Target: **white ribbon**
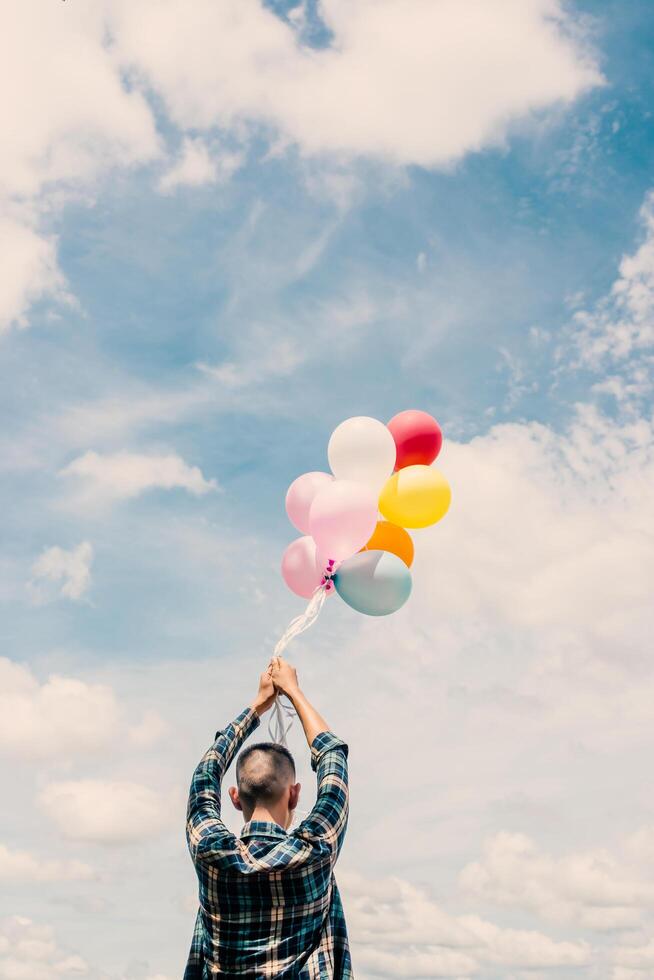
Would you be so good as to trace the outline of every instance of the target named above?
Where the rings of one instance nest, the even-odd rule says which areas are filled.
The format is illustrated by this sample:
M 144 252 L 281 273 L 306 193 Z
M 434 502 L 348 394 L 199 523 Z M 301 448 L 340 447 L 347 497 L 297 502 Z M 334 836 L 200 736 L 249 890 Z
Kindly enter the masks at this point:
M 304 612 L 291 621 L 274 648 L 273 657 L 281 656 L 283 652 L 293 639 L 313 625 L 320 613 L 327 595 L 327 587 L 333 589 L 330 579 L 326 579 L 314 592 Z M 272 741 L 286 747 L 287 743 L 286 737 L 294 722 L 296 713 L 290 701 L 282 700 L 278 693 L 273 703 L 272 710 L 268 726 L 268 732 Z

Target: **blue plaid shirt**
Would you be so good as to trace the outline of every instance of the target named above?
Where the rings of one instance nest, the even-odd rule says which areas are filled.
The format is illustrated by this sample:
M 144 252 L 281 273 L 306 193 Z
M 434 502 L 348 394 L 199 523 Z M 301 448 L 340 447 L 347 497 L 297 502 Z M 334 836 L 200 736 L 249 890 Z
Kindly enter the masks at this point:
M 330 732 L 319 733 L 311 747 L 311 765 L 317 773 L 318 789 L 316 804 L 307 818 L 289 833 L 273 822 L 249 821 L 237 838 L 221 821 L 221 780 L 244 739 L 260 724 L 256 711 L 246 709 L 220 733 L 197 767 L 191 783 L 187 817 L 187 841 L 199 881 L 199 909 L 184 980 L 208 980 L 224 978 L 307 980 L 351 980 L 352 974 L 345 919 L 333 869 L 345 837 L 348 813 L 347 745 Z

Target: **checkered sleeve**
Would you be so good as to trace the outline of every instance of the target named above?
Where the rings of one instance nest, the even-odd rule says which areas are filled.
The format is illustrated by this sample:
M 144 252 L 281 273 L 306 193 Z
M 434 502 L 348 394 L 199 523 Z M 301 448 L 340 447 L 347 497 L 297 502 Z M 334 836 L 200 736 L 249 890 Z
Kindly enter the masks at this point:
M 344 742 L 331 732 L 323 732 L 316 736 L 311 747 L 311 761 L 312 769 L 317 772 L 318 789 L 316 802 L 310 814 L 298 827 L 293 834 L 312 846 L 318 857 L 328 857 L 334 862 L 340 853 L 347 828 L 349 799 L 348 784 L 348 769 L 347 765 L 348 747 Z
M 186 835 L 190 852 L 194 861 L 222 849 L 234 839 L 221 820 L 221 780 L 242 743 L 259 724 L 258 714 L 248 707 L 222 731 L 217 732 L 214 743 L 204 755 L 193 774 L 188 802 Z
M 203 966 L 204 962 L 203 933 L 202 920 L 200 911 L 198 911 L 195 923 L 191 946 L 183 978 L 183 980 L 202 980 Z

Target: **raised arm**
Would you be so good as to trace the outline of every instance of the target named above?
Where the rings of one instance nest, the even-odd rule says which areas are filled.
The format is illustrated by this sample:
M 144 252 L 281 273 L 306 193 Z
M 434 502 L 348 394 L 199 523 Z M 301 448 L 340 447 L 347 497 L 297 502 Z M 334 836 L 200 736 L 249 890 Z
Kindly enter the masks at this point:
M 329 857 L 333 864 L 340 852 L 347 827 L 349 801 L 347 756 L 349 748 L 343 741 L 330 731 L 328 725 L 300 689 L 295 669 L 279 657 L 271 663 L 273 684 L 291 700 L 301 721 L 311 752 L 311 766 L 317 773 L 317 800 L 309 816 L 293 831 L 292 836 L 300 838 L 310 845 L 318 858 Z
M 328 724 L 308 700 L 300 688 L 296 669 L 281 657 L 275 657 L 271 662 L 271 674 L 274 687 L 287 696 L 292 703 L 301 721 L 310 748 L 317 735 L 330 730 Z
M 214 743 L 205 754 L 196 768 L 192 778 L 188 802 L 186 831 L 188 845 L 194 860 L 209 856 L 230 847 L 235 839 L 221 820 L 221 781 L 232 760 L 243 742 L 259 723 L 259 716 L 270 707 L 275 694 L 269 671 L 261 675 L 257 695 L 249 707 L 222 731 L 217 732 Z

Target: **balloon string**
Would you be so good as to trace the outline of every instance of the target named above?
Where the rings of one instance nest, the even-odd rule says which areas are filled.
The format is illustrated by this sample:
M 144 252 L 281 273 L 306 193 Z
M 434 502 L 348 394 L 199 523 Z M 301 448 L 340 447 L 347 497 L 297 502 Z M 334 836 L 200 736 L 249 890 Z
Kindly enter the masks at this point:
M 334 588 L 331 579 L 331 563 L 330 568 L 323 579 L 322 583 L 316 588 L 304 612 L 292 620 L 274 648 L 273 657 L 281 656 L 283 652 L 293 639 L 312 626 L 320 614 L 328 593 Z M 287 735 L 293 725 L 296 715 L 295 710 L 288 699 L 282 700 L 279 694 L 275 697 L 268 726 L 268 730 L 271 740 L 285 747 L 287 746 Z

